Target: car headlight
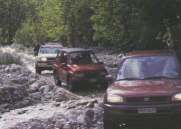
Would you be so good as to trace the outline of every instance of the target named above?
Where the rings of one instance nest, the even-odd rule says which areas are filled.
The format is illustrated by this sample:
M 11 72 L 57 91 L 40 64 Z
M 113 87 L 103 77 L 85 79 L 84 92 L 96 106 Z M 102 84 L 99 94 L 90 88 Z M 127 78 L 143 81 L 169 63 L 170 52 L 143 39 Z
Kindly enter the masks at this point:
M 79 78 L 85 77 L 84 76 L 84 74 L 82 73 L 78 73 L 73 76 Z
M 41 56 L 40 61 L 46 62 L 47 60 L 47 58 L 46 57 L 42 57 Z
M 172 98 L 172 101 L 181 101 L 181 93 L 177 93 L 179 94 L 175 94 Z
M 107 98 L 107 102 L 110 103 L 123 103 L 124 101 L 123 97 L 122 97 L 118 95 L 108 95 Z

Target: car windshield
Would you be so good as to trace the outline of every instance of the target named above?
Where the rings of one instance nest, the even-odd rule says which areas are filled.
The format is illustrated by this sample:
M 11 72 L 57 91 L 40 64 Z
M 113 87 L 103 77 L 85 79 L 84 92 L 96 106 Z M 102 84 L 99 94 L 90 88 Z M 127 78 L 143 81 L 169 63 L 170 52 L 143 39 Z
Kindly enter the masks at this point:
M 41 47 L 39 53 L 42 54 L 54 54 L 58 53 L 61 49 L 62 48 L 56 47 Z
M 99 62 L 97 58 L 94 53 L 90 52 L 74 52 L 70 54 L 71 60 L 71 64 L 95 64 Z
M 147 79 L 166 78 L 178 78 L 180 74 L 179 69 L 180 71 L 178 60 L 173 56 L 151 56 L 147 57 L 134 57 L 126 59 L 121 66 L 118 72 L 117 79 L 117 80 L 132 79 Z

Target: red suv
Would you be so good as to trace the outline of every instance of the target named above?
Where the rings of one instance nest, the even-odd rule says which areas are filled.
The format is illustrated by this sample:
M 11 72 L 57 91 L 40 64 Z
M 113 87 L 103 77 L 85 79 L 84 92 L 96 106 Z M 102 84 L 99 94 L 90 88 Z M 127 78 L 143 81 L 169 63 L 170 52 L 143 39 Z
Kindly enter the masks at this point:
M 118 129 L 120 125 L 128 124 L 128 126 L 136 125 L 140 124 L 142 125 L 146 122 L 150 122 L 151 119 L 153 123 L 157 122 L 157 128 L 159 128 L 160 122 L 159 120 L 168 120 L 169 124 L 165 121 L 161 125 L 172 125 L 172 122 L 180 123 L 181 119 L 181 86 L 180 69 L 180 65 L 176 56 L 174 52 L 166 51 L 140 51 L 128 53 L 121 58 L 119 66 L 117 75 L 117 79 L 107 90 L 106 94 L 104 98 L 104 125 L 105 129 Z M 179 127 L 181 129 L 181 123 Z M 174 129 L 177 127 L 175 125 Z
M 100 62 L 96 56 L 93 51 L 85 49 L 77 48 L 65 48 L 67 49 L 62 49 L 60 53 L 59 52 L 56 59 L 56 63 L 54 65 L 54 79 L 56 84 L 59 85 L 63 85 L 63 84 L 70 90 L 71 90 L 75 89 L 78 85 L 83 84 L 85 84 L 84 88 L 88 83 L 93 84 L 100 84 L 101 87 L 106 88 L 107 88 L 108 82 L 106 76 L 107 78 L 108 73 L 104 66 L 104 64 Z

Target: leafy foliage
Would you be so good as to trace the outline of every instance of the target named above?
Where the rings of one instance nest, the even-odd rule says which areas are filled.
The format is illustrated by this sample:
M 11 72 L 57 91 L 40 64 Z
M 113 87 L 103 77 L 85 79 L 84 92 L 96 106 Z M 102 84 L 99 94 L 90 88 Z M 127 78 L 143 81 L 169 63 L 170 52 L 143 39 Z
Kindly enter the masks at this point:
M 181 26 L 180 22 L 181 14 L 181 0 L 37 0 L 0 0 L 0 16 L 2 20 L 0 20 L 0 42 L 5 44 L 15 42 L 23 44 L 27 46 L 47 41 L 61 41 L 70 46 L 81 46 L 100 45 L 110 47 L 114 47 L 123 51 L 126 51 L 138 49 L 157 49 L 169 47 L 173 48 L 174 45 L 178 50 L 181 46 L 180 37 Z
M 13 38 L 14 38 L 16 32 L 24 21 L 27 13 L 25 12 L 28 12 L 28 2 L 24 0 L 9 0 L 3 1 L 5 0 L 0 0 L 0 18 L 1 16 L 0 25 L 0 42 L 3 44 L 8 44 L 13 42 Z
M 173 37 L 174 36 L 172 27 L 176 25 L 180 24 L 180 15 L 181 11 L 180 9 L 181 5 L 180 0 L 123 0 L 96 0 L 95 9 L 95 15 L 93 16 L 94 26 L 96 30 L 95 37 L 99 40 L 105 42 L 102 38 L 107 40 L 109 44 L 115 44 L 115 46 L 120 46 L 120 49 L 127 50 L 134 49 L 154 49 L 163 48 L 167 45 L 167 41 L 174 40 Z M 165 36 L 169 34 L 173 36 Z M 164 37 L 164 42 L 163 40 Z

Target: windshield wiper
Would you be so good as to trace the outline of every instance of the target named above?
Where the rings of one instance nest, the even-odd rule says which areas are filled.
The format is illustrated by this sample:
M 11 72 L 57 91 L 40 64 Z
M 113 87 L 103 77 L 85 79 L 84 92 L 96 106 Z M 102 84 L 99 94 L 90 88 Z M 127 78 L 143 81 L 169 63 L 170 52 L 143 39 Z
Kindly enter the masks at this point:
M 116 81 L 127 80 L 143 80 L 143 78 L 133 78 L 129 77 L 131 78 L 125 78 L 119 79 Z
M 151 77 L 146 77 L 143 79 L 163 79 L 161 78 L 170 79 L 178 79 L 178 77 L 174 77 L 164 76 L 149 76 Z

